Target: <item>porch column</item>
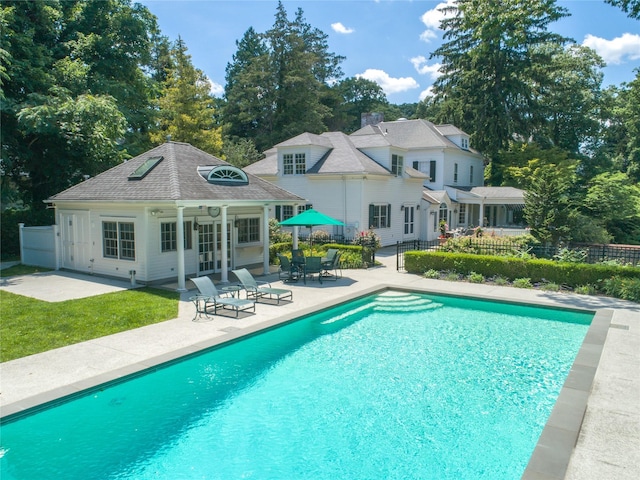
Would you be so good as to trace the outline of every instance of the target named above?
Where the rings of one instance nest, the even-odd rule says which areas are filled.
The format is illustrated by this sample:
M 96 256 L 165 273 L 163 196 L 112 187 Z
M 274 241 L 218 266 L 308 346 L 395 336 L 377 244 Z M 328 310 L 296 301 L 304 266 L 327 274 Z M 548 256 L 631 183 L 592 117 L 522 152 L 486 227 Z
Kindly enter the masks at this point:
M 479 211 L 478 216 L 479 214 L 478 226 L 485 228 L 484 227 L 484 220 L 483 222 L 484 216 L 484 202 L 482 201 L 479 206 Z
M 221 269 L 220 267 L 221 275 L 221 283 L 228 283 L 228 244 L 227 239 L 228 235 L 227 216 L 227 212 L 228 206 L 224 204 L 221 209 Z
M 176 227 L 177 247 L 177 259 L 178 281 L 178 286 L 177 291 L 183 292 L 186 291 L 185 268 L 184 234 L 184 207 L 180 206 L 177 209 L 177 223 Z
M 265 275 L 269 274 L 269 246 L 270 242 L 269 237 L 269 207 L 266 203 L 263 207 L 263 268 L 263 272 Z

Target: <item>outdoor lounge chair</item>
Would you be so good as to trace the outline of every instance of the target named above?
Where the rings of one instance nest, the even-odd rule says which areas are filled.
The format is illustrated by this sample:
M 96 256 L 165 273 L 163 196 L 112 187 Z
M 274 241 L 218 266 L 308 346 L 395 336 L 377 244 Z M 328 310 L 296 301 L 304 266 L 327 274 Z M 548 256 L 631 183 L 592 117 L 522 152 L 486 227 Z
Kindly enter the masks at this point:
M 323 271 L 321 275 L 324 280 L 336 280 L 342 276 L 341 269 L 338 275 L 338 271 L 340 268 L 340 261 L 341 253 L 337 251 L 331 260 L 323 261 L 322 263 Z M 330 272 L 333 271 L 333 273 Z
M 272 288 L 269 282 L 255 280 L 250 272 L 245 268 L 232 271 L 236 276 L 246 292 L 247 299 L 252 298 L 256 301 L 268 295 L 270 299 L 276 298 L 278 305 L 281 299 L 292 299 L 292 291 L 290 290 L 278 288 Z
M 255 302 L 251 300 L 245 299 L 225 297 L 221 297 L 214 284 L 208 276 L 190 278 L 197 288 L 200 294 L 189 298 L 196 305 L 196 314 L 193 320 L 195 321 L 203 314 L 208 317 L 209 312 L 208 308 L 213 304 L 213 313 L 217 314 L 218 308 L 230 310 L 234 310 L 237 318 L 240 311 L 244 311 L 252 309 L 255 314 Z

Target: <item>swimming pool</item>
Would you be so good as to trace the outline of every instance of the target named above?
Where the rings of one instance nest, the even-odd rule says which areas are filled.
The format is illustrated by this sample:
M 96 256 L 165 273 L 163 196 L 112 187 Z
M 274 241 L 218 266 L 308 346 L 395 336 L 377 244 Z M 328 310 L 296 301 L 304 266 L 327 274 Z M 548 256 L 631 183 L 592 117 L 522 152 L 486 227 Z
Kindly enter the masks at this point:
M 592 314 L 431 295 L 392 292 L 360 299 L 162 368 L 123 383 L 111 385 L 74 400 L 2 425 L 1 478 L 315 478 L 518 478 L 523 471 L 591 321 Z

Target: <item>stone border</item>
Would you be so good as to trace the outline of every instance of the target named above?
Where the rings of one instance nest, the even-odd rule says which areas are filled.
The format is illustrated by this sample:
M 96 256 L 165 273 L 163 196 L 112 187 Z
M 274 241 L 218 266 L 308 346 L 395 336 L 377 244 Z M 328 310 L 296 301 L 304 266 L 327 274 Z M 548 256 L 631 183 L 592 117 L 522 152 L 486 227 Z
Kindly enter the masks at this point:
M 525 480 L 564 480 L 572 453 L 577 443 L 596 372 L 613 315 L 613 310 L 604 309 L 597 311 L 560 393 L 549 418 L 540 436 L 527 466 L 521 478 Z

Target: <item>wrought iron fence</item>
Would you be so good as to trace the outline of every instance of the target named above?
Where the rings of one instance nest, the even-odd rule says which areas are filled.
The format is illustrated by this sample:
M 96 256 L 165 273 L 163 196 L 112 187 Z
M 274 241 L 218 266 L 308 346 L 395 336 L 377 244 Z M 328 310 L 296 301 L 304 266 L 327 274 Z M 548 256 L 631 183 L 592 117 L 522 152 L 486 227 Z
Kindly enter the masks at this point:
M 539 245 L 529 245 L 522 250 L 538 258 L 553 259 L 562 253 L 563 249 L 575 252 L 583 252 L 585 263 L 598 263 L 611 260 L 625 264 L 640 265 L 640 246 L 608 244 L 571 244 L 560 247 L 555 247 Z M 513 254 L 515 246 L 511 243 L 498 240 L 490 242 L 484 240 L 480 241 L 470 238 L 465 250 L 469 253 L 484 255 L 504 255 Z M 397 263 L 397 271 L 404 270 L 404 255 L 405 251 L 443 250 L 439 240 L 429 241 L 398 242 L 396 247 Z

